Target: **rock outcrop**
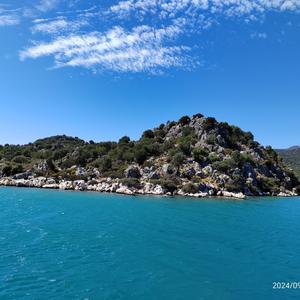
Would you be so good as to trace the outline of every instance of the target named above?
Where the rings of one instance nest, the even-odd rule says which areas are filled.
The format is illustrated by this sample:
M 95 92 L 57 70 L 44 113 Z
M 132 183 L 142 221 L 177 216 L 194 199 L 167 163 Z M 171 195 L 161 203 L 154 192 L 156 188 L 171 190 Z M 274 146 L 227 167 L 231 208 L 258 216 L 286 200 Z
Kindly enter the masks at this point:
M 34 143 L 22 146 L 0 146 L 0 185 L 84 191 L 111 192 L 132 195 L 137 194 L 168 195 L 175 195 L 195 197 L 206 197 L 210 196 L 231 197 L 242 199 L 248 196 L 291 196 L 298 195 L 300 191 L 300 185 L 297 178 L 290 169 L 285 166 L 280 157 L 271 147 L 264 147 L 254 140 L 253 135 L 227 123 L 218 122 L 213 118 L 206 118 L 198 113 L 191 118 L 187 116 L 183 117 L 177 122 L 168 122 L 152 130 L 146 130 L 140 140 L 132 141 L 127 137 L 123 137 L 117 142 L 87 143 L 77 138 L 60 136 L 39 140 Z

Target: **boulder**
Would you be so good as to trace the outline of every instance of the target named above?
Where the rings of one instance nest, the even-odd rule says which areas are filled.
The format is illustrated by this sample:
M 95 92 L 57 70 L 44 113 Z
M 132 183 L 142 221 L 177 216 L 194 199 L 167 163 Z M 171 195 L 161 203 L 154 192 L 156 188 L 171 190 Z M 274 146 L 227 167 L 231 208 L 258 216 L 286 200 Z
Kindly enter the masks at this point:
M 71 181 L 63 181 L 59 183 L 59 189 L 66 190 L 72 190 L 73 188 L 73 182 Z
M 17 179 L 29 179 L 27 178 L 33 175 L 31 171 L 27 171 L 22 173 L 17 174 L 16 173 L 13 177 L 13 179 L 19 180 Z
M 77 180 L 75 181 L 74 182 L 75 190 L 83 191 L 87 189 L 87 185 L 84 180 Z
M 133 195 L 134 193 L 134 192 L 130 190 L 127 186 L 122 185 L 116 190 L 116 194 L 117 193 L 129 195 Z

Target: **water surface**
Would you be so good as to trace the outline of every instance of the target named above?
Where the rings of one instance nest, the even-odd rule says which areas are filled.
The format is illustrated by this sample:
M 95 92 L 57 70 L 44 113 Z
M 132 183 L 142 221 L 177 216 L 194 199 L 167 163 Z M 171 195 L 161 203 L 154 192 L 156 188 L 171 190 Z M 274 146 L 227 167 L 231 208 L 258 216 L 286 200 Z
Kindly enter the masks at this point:
M 272 283 L 279 281 L 300 281 L 300 198 L 258 198 L 239 201 L 235 200 L 139 197 L 94 193 L 87 193 L 0 187 L 0 299 L 128 299 L 132 300 L 163 299 L 181 300 L 216 299 L 250 300 L 255 299 L 300 299 L 300 290 L 272 290 Z

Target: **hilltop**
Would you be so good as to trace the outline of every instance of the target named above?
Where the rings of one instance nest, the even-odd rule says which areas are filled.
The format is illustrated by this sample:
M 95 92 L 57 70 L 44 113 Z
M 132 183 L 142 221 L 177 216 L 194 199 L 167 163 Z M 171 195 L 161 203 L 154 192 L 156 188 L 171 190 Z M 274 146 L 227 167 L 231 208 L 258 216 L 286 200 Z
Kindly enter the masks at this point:
M 284 163 L 292 169 L 293 169 L 296 175 L 300 178 L 300 146 L 294 146 L 287 149 L 280 149 L 276 150 L 283 159 Z
M 300 191 L 298 180 L 291 170 L 286 167 L 277 152 L 270 147 L 264 147 L 255 141 L 252 133 L 246 132 L 235 126 L 196 114 L 192 117 L 184 116 L 177 121 L 168 122 L 153 129 L 146 130 L 138 141 L 133 141 L 127 136 L 122 137 L 118 142 L 101 142 L 87 141 L 62 135 L 41 139 L 26 145 L 5 145 L 0 147 L 0 184 L 7 185 L 84 190 L 106 191 L 130 194 L 174 194 L 194 196 L 233 196 L 242 198 L 246 195 L 294 195 Z

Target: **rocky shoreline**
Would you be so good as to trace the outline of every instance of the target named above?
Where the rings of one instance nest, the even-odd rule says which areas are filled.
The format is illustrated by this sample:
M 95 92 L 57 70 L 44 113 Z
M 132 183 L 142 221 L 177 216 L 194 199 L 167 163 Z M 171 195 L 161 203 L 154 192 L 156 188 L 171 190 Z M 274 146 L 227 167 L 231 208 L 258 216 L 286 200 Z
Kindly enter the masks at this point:
M 218 190 L 212 187 L 204 192 L 190 193 L 186 193 L 180 189 L 180 188 L 172 193 L 168 192 L 162 188 L 162 186 L 148 182 L 142 182 L 140 188 L 130 187 L 126 186 L 118 179 L 107 178 L 95 179 L 89 181 L 79 180 L 70 181 L 66 180 L 57 180 L 51 177 L 33 177 L 16 179 L 9 177 L 0 178 L 0 186 L 10 186 L 19 187 L 66 190 L 87 191 L 113 193 L 128 195 L 146 195 L 169 196 L 181 196 L 198 198 L 213 197 L 217 197 L 241 199 L 245 199 L 248 196 L 241 192 L 237 193 L 227 191 L 222 189 Z M 268 196 L 289 197 L 296 196 L 299 194 L 287 190 L 276 195 L 270 195 L 268 192 L 259 196 Z

